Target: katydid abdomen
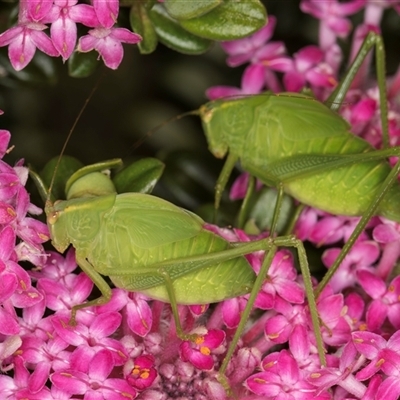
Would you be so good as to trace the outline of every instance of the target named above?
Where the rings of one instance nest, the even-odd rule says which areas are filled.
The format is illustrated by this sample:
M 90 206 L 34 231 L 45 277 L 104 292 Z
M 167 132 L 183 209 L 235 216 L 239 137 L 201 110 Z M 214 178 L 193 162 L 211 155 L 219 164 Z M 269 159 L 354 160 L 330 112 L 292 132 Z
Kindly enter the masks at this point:
M 228 151 L 239 158 L 244 169 L 268 185 L 275 186 L 282 184 L 286 192 L 305 204 L 332 213 L 353 216 L 362 215 L 375 197 L 382 183 L 391 170 L 388 162 L 380 160 L 364 161 L 356 158 L 346 166 L 327 167 L 328 163 L 335 163 L 340 158 L 345 159 L 375 151 L 370 144 L 351 133 L 349 124 L 342 118 L 323 104 L 307 96 L 293 93 L 284 93 L 279 95 L 265 94 L 231 100 L 218 100 L 208 103 L 199 110 L 211 152 L 217 157 L 223 157 Z M 377 214 L 400 222 L 400 185 L 394 185 L 378 207 Z
M 255 275 L 243 257 L 238 257 L 229 261 L 206 267 L 200 262 L 195 271 L 189 272 L 180 262 L 168 269 L 168 274 L 172 280 L 176 299 L 178 304 L 204 304 L 221 301 L 230 298 L 249 293 L 254 283 Z M 206 230 L 202 230 L 194 237 L 158 247 L 157 252 L 157 257 L 154 257 L 153 249 L 135 249 L 138 257 L 142 264 L 140 270 L 143 271 L 143 266 L 151 266 L 154 262 L 177 259 L 186 256 L 209 254 L 216 251 L 222 251 L 229 248 L 229 243 L 215 234 Z M 155 275 L 154 272 L 141 272 L 127 277 L 121 276 L 111 276 L 111 280 L 118 287 L 123 287 L 127 290 L 141 292 L 154 299 L 170 302 L 164 281 Z M 159 284 L 154 286 L 158 279 Z
M 211 262 L 209 255 L 216 252 L 222 252 L 233 247 L 230 243 L 203 227 L 204 221 L 194 214 L 159 198 L 150 195 L 137 193 L 127 193 L 119 195 L 114 194 L 98 197 L 73 199 L 55 203 L 53 213 L 57 213 L 57 224 L 49 224 L 54 245 L 61 251 L 71 242 L 75 248 L 78 263 L 84 270 L 83 260 L 87 260 L 96 272 L 109 277 L 118 288 L 146 293 L 149 297 L 167 302 L 171 300 L 166 288 L 165 273 L 173 286 L 177 304 L 204 304 L 238 296 L 250 292 L 255 280 L 255 274 L 244 256 L 234 256 L 226 262 Z M 198 256 L 197 260 L 187 260 L 194 256 Z

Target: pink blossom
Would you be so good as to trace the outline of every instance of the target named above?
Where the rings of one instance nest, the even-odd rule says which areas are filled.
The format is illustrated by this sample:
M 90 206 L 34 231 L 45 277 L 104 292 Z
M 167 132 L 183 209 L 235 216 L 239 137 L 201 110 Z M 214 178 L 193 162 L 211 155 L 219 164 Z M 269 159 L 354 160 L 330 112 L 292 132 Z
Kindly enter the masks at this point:
M 93 6 L 96 14 L 101 26 L 107 29 L 111 28 L 117 21 L 118 14 L 119 10 L 119 0 L 92 0 Z
M 213 351 L 219 351 L 219 348 L 222 344 L 225 338 L 225 333 L 220 330 L 211 330 L 207 332 L 204 330 L 197 329 L 191 333 L 199 335 L 194 341 L 184 341 L 181 345 L 180 350 L 183 361 L 189 361 L 196 367 L 202 370 L 209 370 L 213 368 L 214 364 L 212 356 Z
M 54 57 L 59 55 L 59 53 L 48 36 L 42 31 L 47 28 L 47 26 L 38 22 L 29 22 L 9 29 L 0 35 L 0 46 L 9 46 L 8 53 L 11 63 L 15 70 L 19 71 L 26 67 L 32 59 L 35 53 L 37 48 L 48 55 Z
M 377 275 L 386 280 L 390 275 L 396 262 L 400 255 L 400 248 L 399 244 L 400 240 L 400 233 L 399 235 L 400 228 L 399 224 L 384 218 L 380 218 L 381 223 L 378 223 L 373 230 L 373 239 L 382 244 L 383 248 L 382 255 L 378 265 L 377 264 L 376 271 Z
M 35 288 L 31 286 L 31 281 L 28 273 L 16 262 L 18 261 L 14 250 L 16 239 L 16 235 L 11 226 L 6 226 L 0 233 L 0 272 L 2 289 L 0 297 L 2 303 L 8 300 L 16 307 L 29 307 L 42 300 L 42 296 Z
M 229 196 L 231 200 L 235 200 L 242 199 L 245 197 L 248 186 L 248 184 L 250 176 L 247 172 L 240 174 L 239 176 L 234 182 L 231 187 Z M 260 190 L 263 185 L 261 181 L 257 179 L 256 184 L 256 190 Z
M 272 353 L 265 358 L 262 363 L 263 372 L 252 375 L 246 382 L 246 386 L 254 393 L 260 396 L 263 395 L 272 398 L 292 398 L 290 399 L 300 398 L 305 400 L 312 399 L 329 399 L 330 397 L 327 392 L 317 394 L 315 388 L 305 380 L 303 375 L 296 362 L 287 350 L 283 350 L 278 353 Z
M 311 343 L 309 331 L 304 325 L 298 324 L 294 328 L 288 342 L 290 351 L 293 357 L 296 361 L 299 367 L 303 370 L 312 372 L 316 370 L 320 365 L 320 361 L 318 356 L 315 352 L 313 347 Z
M 93 7 L 85 4 L 77 4 L 78 0 L 55 0 L 53 8 L 49 17 L 52 23 L 50 31 L 52 40 L 54 45 L 62 57 L 64 61 L 68 59 L 72 53 L 75 47 L 77 39 L 77 27 L 76 23 L 80 22 L 88 26 L 93 27 L 99 24 L 96 14 Z
M 47 307 L 53 310 L 61 311 L 64 310 L 71 310 L 73 305 L 83 303 L 87 298 L 91 292 L 93 287 L 93 282 L 84 274 L 82 273 L 78 275 L 70 274 L 65 281 L 57 282 L 52 279 L 43 278 L 39 280 L 38 287 L 46 296 Z
M 153 321 L 152 318 L 152 312 L 150 307 L 148 303 L 148 298 L 140 293 L 129 293 L 123 292 L 123 294 L 126 298 L 126 304 L 125 309 L 127 320 L 128 325 L 132 331 L 136 334 L 140 336 L 146 336 L 149 332 L 152 326 Z
M 22 0 L 22 2 L 25 2 L 27 6 L 27 12 L 29 16 L 29 17 L 32 21 L 37 22 L 42 20 L 46 18 L 51 9 L 53 5 L 53 0 Z
M 326 390 L 335 385 L 339 385 L 360 399 L 366 393 L 366 387 L 356 379 L 352 373 L 356 366 L 356 349 L 352 342 L 348 342 L 344 348 L 341 354 L 338 367 L 333 367 L 323 368 L 318 371 L 315 371 L 309 376 L 308 381 L 314 385 L 320 390 Z
M 155 367 L 155 361 L 154 356 L 150 355 L 143 355 L 138 357 L 134 360 L 130 360 L 125 364 L 124 369 L 124 373 L 128 382 L 136 389 L 143 390 L 151 386 L 157 375 Z
M 276 307 L 276 302 L 281 300 L 294 304 L 302 304 L 304 301 L 304 290 L 299 283 L 295 281 L 297 274 L 294 269 L 292 255 L 287 251 L 283 250 L 277 252 L 269 269 L 268 276 L 263 286 L 262 290 L 258 295 L 256 302 L 256 306 L 262 309 L 268 309 Z M 261 262 L 258 266 L 255 262 L 253 265 L 257 273 L 261 265 Z
M 358 241 L 349 252 L 332 278 L 329 283 L 335 292 L 339 292 L 347 287 L 354 285 L 357 281 L 356 275 L 358 271 L 370 268 L 377 260 L 380 254 L 380 249 L 376 242 L 372 241 Z M 324 252 L 322 259 L 323 263 L 329 268 L 333 265 L 339 255 L 341 249 L 332 247 Z
M 315 0 L 302 0 L 300 7 L 303 12 L 308 13 L 321 20 L 320 31 L 320 40 L 321 48 L 324 49 L 328 48 L 334 41 L 336 36 L 343 38 L 347 36 L 351 29 L 351 22 L 345 17 L 355 13 L 361 9 L 365 4 L 365 0 L 352 0 L 344 3 L 334 0 L 327 2 Z
M 7 150 L 11 135 L 9 131 L 0 129 L 0 158 L 3 158 L 7 151 Z
M 355 292 L 350 292 L 345 298 L 345 308 L 347 311 L 344 317 L 346 320 L 352 331 L 356 330 L 360 330 L 365 327 L 365 323 L 362 319 L 364 315 L 365 303 L 361 296 Z
M 83 52 L 88 52 L 92 50 L 96 50 L 102 58 L 106 66 L 112 69 L 117 69 L 121 62 L 123 57 L 123 48 L 121 42 L 131 44 L 135 44 L 142 40 L 141 36 L 130 31 L 124 28 L 106 28 L 100 27 L 89 31 L 89 35 L 84 36 L 79 39 L 78 47 L 78 51 Z
M 108 337 L 117 330 L 121 322 L 122 316 L 118 313 L 103 313 L 93 318 L 87 318 L 81 323 L 74 327 L 68 325 L 69 320 L 59 313 L 57 316 L 53 317 L 52 322 L 57 333 L 64 341 L 76 347 L 89 356 L 94 354 L 101 349 L 107 349 L 113 357 L 115 365 L 121 365 L 125 363 L 127 357 L 123 348 L 119 341 Z
M 387 342 L 381 335 L 366 331 L 357 331 L 352 333 L 353 343 L 357 350 L 371 362 L 356 374 L 356 378 L 362 381 L 370 378 L 377 372 L 381 370 L 388 376 L 394 375 L 398 381 L 400 361 L 399 349 L 400 341 L 400 332 L 398 331 L 391 336 Z M 398 397 L 400 392 L 396 392 Z
M 21 345 L 22 341 L 19 335 L 11 335 L 6 337 L 6 338 L 0 345 L 0 367 L 3 372 L 5 372 L 13 368 L 14 366 L 12 363 L 10 364 L 7 363 L 7 359 L 11 357 L 17 350 Z
M 33 375 L 31 375 L 25 365 L 22 357 L 18 356 L 14 358 L 14 379 L 4 375 L 0 375 L 0 386 L 2 389 L 2 395 L 6 398 L 21 398 L 19 399 L 27 398 L 48 399 L 47 395 L 50 391 L 43 386 L 44 381 L 48 378 L 46 371 L 39 371 L 36 375 L 36 379 L 32 379 Z M 42 387 L 35 385 L 38 378 L 42 381 Z
M 344 317 L 346 310 L 344 306 L 344 296 L 341 294 L 328 293 L 327 288 L 322 296 L 320 296 L 317 303 L 317 308 L 322 322 L 322 326 L 321 328 L 323 341 L 328 345 L 337 347 L 343 345 L 349 341 L 351 330 L 349 325 Z
M 83 394 L 87 397 L 99 398 L 132 399 L 136 398 L 136 391 L 123 379 L 108 377 L 114 368 L 113 357 L 110 350 L 102 349 L 91 357 L 85 357 L 81 354 L 71 355 L 71 368 L 66 371 L 53 373 L 51 377 L 52 382 L 59 388 L 70 394 Z
M 276 18 L 273 16 L 269 16 L 268 23 L 262 28 L 254 34 L 246 38 L 233 41 L 223 42 L 221 45 L 225 51 L 229 56 L 226 63 L 233 68 L 246 62 L 250 62 L 256 55 L 259 49 L 261 49 L 271 38 L 276 25 Z
M 292 67 L 289 71 L 285 72 L 283 79 L 284 85 L 286 90 L 292 92 L 298 92 L 306 86 L 306 82 L 310 84 L 312 88 L 333 88 L 337 83 L 333 69 L 329 64 L 324 61 L 324 52 L 316 46 L 306 46 L 297 53 L 294 56 Z
M 265 84 L 275 92 L 278 92 L 282 89 L 273 70 L 281 72 L 288 71 L 291 67 L 291 62 L 290 58 L 286 56 L 286 50 L 283 42 L 273 42 L 267 43 L 271 37 L 276 25 L 276 17 L 270 16 L 266 26 L 247 38 L 229 42 L 225 42 L 221 45 L 228 54 L 227 64 L 232 67 L 240 65 L 246 62 L 251 62 L 252 65 L 258 65 L 263 67 Z M 261 69 L 254 66 L 246 72 L 246 82 L 242 80 L 242 90 L 250 91 L 260 90 L 261 76 Z M 213 98 L 216 94 L 212 93 Z
M 223 320 L 227 327 L 232 328 L 236 328 L 239 324 L 241 319 L 241 315 L 247 303 L 246 299 L 242 297 L 236 298 L 225 300 L 222 304 L 222 316 Z
M 379 277 L 367 270 L 358 270 L 357 275 L 360 284 L 369 296 L 370 296 L 374 299 L 368 306 L 366 314 L 366 321 L 369 330 L 374 331 L 379 330 L 387 317 L 396 329 L 400 329 L 400 277 L 394 278 L 388 285 Z
M 32 60 L 37 48 L 50 56 L 58 56 L 59 54 L 49 37 L 42 31 L 48 27 L 39 21 L 49 10 L 52 5 L 52 1 L 32 0 L 21 0 L 18 19 L 18 26 L 9 29 L 0 35 L 0 46 L 4 46 L 8 45 L 8 53 L 12 66 L 18 71 L 24 68 Z
M 335 243 L 341 240 L 348 240 L 359 221 L 359 217 L 354 217 L 334 216 L 324 212 L 307 207 L 298 220 L 296 228 L 296 235 L 303 240 L 307 239 L 318 246 L 318 247 Z M 367 238 L 364 233 L 359 240 Z
M 78 0 L 56 0 L 52 1 L 36 0 L 22 0 L 20 4 L 18 25 L 9 29 L 0 36 L 0 46 L 9 46 L 9 57 L 12 65 L 18 71 L 24 68 L 32 59 L 37 48 L 50 56 L 56 56 L 61 55 L 64 61 L 68 59 L 74 50 L 77 39 L 77 22 L 93 28 L 88 35 L 82 37 L 78 45 L 79 51 L 85 52 L 96 49 L 107 65 L 113 69 L 117 69 L 122 60 L 123 52 L 121 42 L 135 44 L 141 40 L 140 36 L 124 28 L 113 28 L 118 16 L 119 0 L 93 0 L 93 6 L 85 4 L 78 4 Z M 51 23 L 51 39 L 43 32 L 47 27 L 46 23 Z
M 242 89 L 228 86 L 218 86 L 210 87 L 206 92 L 207 97 L 211 100 L 214 100 L 220 98 L 241 95 L 259 94 L 264 86 L 265 82 L 265 74 L 264 67 L 259 64 L 254 64 L 247 67 L 242 77 L 242 83 L 241 88 Z

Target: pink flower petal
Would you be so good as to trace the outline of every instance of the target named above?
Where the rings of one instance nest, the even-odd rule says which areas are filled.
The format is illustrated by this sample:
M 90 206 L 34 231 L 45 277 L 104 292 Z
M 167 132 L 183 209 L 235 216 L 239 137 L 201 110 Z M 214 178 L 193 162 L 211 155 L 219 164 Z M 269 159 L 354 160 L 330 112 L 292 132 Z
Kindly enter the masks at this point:
M 77 30 L 76 23 L 71 20 L 66 18 L 64 19 L 60 18 L 52 24 L 50 30 L 53 43 L 55 47 L 61 55 L 64 61 L 68 59 L 72 53 L 76 44 L 77 38 Z
M 97 16 L 101 25 L 105 28 L 110 28 L 116 23 L 118 15 L 119 9 L 119 0 L 93 0 L 92 2 Z

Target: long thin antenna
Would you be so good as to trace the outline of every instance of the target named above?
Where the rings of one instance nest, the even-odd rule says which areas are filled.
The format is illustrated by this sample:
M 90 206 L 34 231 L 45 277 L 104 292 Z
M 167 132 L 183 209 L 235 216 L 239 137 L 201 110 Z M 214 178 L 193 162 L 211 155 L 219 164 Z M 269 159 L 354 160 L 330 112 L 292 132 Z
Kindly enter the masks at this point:
M 55 180 L 58 169 L 63 155 L 66 149 L 68 143 L 74 131 L 77 124 L 86 108 L 93 96 L 99 86 L 105 75 L 106 74 L 102 74 L 102 75 L 97 81 L 97 82 L 86 99 L 70 130 L 64 143 L 57 161 L 52 178 L 50 184 L 47 197 L 46 204 L 50 202 L 50 198 L 52 190 Z
M 179 120 L 187 116 L 194 115 L 198 115 L 200 111 L 196 110 L 192 110 L 172 117 L 164 121 L 156 126 L 150 130 L 145 134 L 130 147 L 129 154 L 130 154 L 135 150 L 138 148 L 154 133 L 168 124 Z

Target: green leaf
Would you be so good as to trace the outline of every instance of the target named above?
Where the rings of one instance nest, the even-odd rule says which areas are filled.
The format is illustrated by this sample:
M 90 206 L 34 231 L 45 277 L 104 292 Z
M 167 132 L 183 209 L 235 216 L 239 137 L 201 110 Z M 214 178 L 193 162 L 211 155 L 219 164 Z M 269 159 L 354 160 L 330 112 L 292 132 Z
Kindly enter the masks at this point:
M 222 0 L 204 0 L 200 1 L 192 0 L 188 0 L 184 1 L 180 0 L 165 0 L 164 4 L 167 11 L 173 18 L 180 20 L 189 19 L 199 17 L 209 12 L 216 7 L 221 4 Z
M 153 52 L 156 48 L 158 41 L 156 32 L 150 19 L 148 15 L 148 11 L 146 6 L 139 2 L 135 2 L 130 11 L 130 23 L 133 31 L 141 35 L 143 39 L 142 41 L 138 43 L 138 47 L 141 54 L 148 54 Z
M 125 168 L 114 176 L 113 182 L 118 193 L 132 192 L 147 193 L 151 193 L 162 174 L 165 166 L 162 162 L 154 158 L 145 158 L 134 163 Z
M 95 71 L 99 64 L 98 59 L 98 52 L 92 51 L 87 53 L 83 53 L 74 51 L 68 61 L 68 65 L 69 75 L 76 78 L 84 78 L 89 76 Z
M 64 155 L 61 159 L 57 168 L 56 174 L 51 192 L 52 195 L 55 200 L 61 199 L 65 199 L 65 186 L 67 181 L 73 173 L 83 167 L 83 164 L 79 160 L 75 158 L 70 156 Z M 40 175 L 44 183 L 47 188 L 50 186 L 59 157 L 57 156 L 50 160 L 41 171 Z
M 265 25 L 267 20 L 266 15 L 266 10 L 260 1 L 256 0 L 237 1 L 235 0 L 227 0 L 222 4 L 215 8 L 210 12 L 200 17 L 187 20 L 180 21 L 181 27 L 198 36 L 214 40 L 232 40 L 245 37 L 253 33 Z
M 172 49 L 179 52 L 192 55 L 204 53 L 211 46 L 212 42 L 206 39 L 195 36 L 188 32 L 179 25 L 178 22 L 170 17 L 165 9 L 161 4 L 156 4 L 149 13 L 149 16 L 153 24 L 159 39 L 163 44 Z

